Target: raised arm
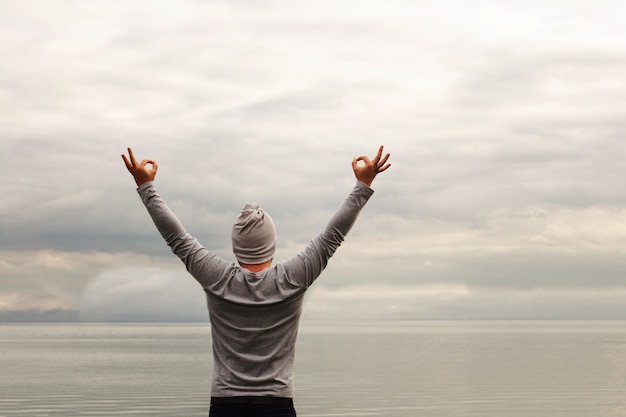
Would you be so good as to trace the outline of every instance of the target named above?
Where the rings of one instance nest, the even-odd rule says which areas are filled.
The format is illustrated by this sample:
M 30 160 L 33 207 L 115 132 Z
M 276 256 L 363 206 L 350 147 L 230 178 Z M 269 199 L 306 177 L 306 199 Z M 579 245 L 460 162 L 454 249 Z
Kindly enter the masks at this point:
M 283 266 L 296 285 L 306 288 L 319 276 L 354 224 L 360 212 L 373 193 L 370 185 L 377 174 L 389 168 L 387 161 L 389 154 L 382 157 L 383 148 L 381 145 L 376 156 L 371 160 L 365 156 L 354 158 L 352 165 L 357 181 L 352 191 L 343 203 L 331 218 L 324 229 L 311 241 L 301 253 L 284 262 Z M 360 160 L 365 164 L 359 165 Z
M 210 280 L 220 276 L 221 272 L 231 264 L 209 251 L 200 244 L 197 239 L 189 234 L 178 219 L 165 203 L 157 192 L 153 183 L 158 167 L 155 160 L 144 160 L 138 163 L 131 149 L 128 147 L 129 157 L 122 156 L 128 170 L 133 176 L 138 186 L 137 190 L 157 229 L 173 252 L 183 261 L 187 269 L 202 286 L 209 285 Z

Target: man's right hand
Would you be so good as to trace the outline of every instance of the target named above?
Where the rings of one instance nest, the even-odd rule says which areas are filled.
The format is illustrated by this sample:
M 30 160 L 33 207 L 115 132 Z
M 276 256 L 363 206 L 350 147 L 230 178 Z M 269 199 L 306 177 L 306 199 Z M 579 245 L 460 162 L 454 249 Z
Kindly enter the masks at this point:
M 158 164 L 153 160 L 143 160 L 139 164 L 134 156 L 132 149 L 128 147 L 129 158 L 124 154 L 121 155 L 128 170 L 134 178 L 137 185 L 138 186 L 150 181 L 154 181 L 158 168 Z M 147 168 L 149 164 L 151 167 Z

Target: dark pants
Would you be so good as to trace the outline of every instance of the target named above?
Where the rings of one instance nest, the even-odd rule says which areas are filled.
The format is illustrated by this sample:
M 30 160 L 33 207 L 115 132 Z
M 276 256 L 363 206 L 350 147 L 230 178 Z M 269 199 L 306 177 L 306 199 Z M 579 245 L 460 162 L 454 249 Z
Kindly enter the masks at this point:
M 234 398 L 222 398 L 220 399 L 212 398 L 209 417 L 296 417 L 296 412 L 291 399 L 273 399 L 265 397 L 261 398 L 247 397 L 238 397 Z

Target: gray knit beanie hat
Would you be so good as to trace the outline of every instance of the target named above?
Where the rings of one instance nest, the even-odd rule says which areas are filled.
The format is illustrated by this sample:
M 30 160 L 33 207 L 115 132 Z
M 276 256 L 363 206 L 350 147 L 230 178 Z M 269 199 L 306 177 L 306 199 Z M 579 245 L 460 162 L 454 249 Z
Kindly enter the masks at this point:
M 276 230 L 273 221 L 269 215 L 260 208 L 258 204 L 252 203 L 248 203 L 242 209 L 234 223 L 232 231 L 232 239 L 233 251 L 238 261 L 245 264 L 260 264 L 272 259 L 274 255 L 277 238 Z

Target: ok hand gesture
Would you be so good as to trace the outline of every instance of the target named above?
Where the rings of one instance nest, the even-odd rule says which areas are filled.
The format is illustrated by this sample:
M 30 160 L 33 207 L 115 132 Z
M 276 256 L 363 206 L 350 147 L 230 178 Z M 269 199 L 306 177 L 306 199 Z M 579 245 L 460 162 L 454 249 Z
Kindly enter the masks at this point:
M 134 156 L 132 149 L 128 147 L 129 158 L 124 154 L 121 155 L 129 172 L 131 173 L 134 178 L 137 185 L 138 186 L 150 181 L 154 181 L 158 168 L 158 164 L 153 160 L 143 160 L 139 164 Z M 151 168 L 148 168 L 149 164 Z
M 386 163 L 391 154 L 388 153 L 382 158 L 383 146 L 380 146 L 378 152 L 372 161 L 366 156 L 360 156 L 353 159 L 352 163 L 352 167 L 356 177 L 360 181 L 370 186 L 377 174 L 384 171 L 389 168 L 391 164 Z M 365 164 L 358 164 L 362 161 Z

